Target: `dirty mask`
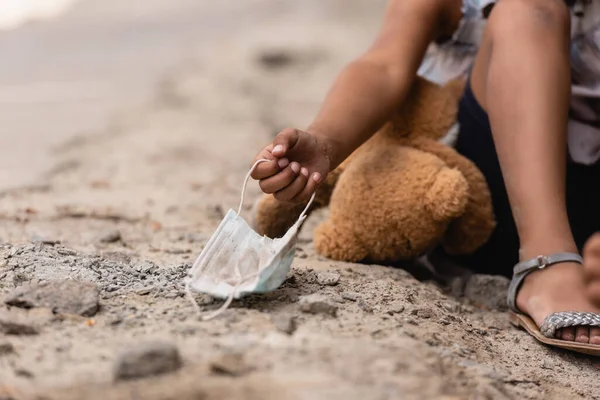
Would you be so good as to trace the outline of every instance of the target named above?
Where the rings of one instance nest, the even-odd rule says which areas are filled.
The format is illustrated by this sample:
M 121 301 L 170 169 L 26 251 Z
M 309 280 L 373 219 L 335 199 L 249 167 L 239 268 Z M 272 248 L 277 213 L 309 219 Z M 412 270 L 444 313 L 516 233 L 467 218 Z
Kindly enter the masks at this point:
M 270 161 L 263 159 L 256 162 L 246 176 L 243 184 L 240 203 L 237 213 L 230 209 L 194 263 L 186 280 L 186 292 L 199 312 L 203 312 L 190 292 L 203 293 L 226 300 L 220 308 L 211 314 L 201 316 L 205 320 L 214 318 L 226 309 L 234 298 L 237 299 L 252 293 L 263 293 L 275 290 L 283 283 L 294 259 L 296 247 L 297 233 L 316 194 L 314 194 L 296 222 L 283 237 L 274 239 L 257 234 L 240 215 L 247 183 L 254 169 L 262 162 Z

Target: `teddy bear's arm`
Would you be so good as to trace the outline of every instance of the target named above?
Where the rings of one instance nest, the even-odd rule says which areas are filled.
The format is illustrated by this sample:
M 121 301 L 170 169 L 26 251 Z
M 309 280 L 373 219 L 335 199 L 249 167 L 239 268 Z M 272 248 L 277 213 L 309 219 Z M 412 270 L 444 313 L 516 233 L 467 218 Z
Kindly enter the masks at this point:
M 484 177 L 477 167 L 469 160 L 457 153 L 454 149 L 436 141 L 425 138 L 413 138 L 410 144 L 418 149 L 435 155 L 444 161 L 449 167 L 458 169 L 465 177 L 469 185 L 469 200 L 464 214 L 451 223 L 442 243 L 448 252 L 454 254 L 467 254 L 473 252 L 487 241 L 495 227 L 495 219 L 493 211 L 490 192 Z
M 251 225 L 259 234 L 274 238 L 282 237 L 292 225 L 296 222 L 305 206 L 305 204 L 295 204 L 278 201 L 272 194 L 265 194 L 258 199 L 253 208 L 252 215 L 253 217 Z M 329 174 L 326 179 L 317 190 L 313 204 L 308 211 L 307 216 L 316 209 L 324 207 L 328 205 L 334 188 L 347 163 L 345 162 Z

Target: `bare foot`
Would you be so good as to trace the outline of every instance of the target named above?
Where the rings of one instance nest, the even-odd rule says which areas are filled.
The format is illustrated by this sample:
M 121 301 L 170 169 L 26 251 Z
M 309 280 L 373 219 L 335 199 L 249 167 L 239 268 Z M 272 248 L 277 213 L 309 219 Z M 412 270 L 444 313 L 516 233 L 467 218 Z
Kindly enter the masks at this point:
M 531 316 L 538 326 L 542 324 L 545 318 L 553 312 L 568 311 L 576 311 L 600 313 L 600 235 L 597 234 L 587 241 L 584 251 L 584 267 L 576 263 L 562 263 L 534 272 L 527 276 L 517 296 L 517 305 L 519 309 Z M 558 330 L 555 337 L 565 340 L 594 344 L 600 344 L 600 328 L 577 327 Z

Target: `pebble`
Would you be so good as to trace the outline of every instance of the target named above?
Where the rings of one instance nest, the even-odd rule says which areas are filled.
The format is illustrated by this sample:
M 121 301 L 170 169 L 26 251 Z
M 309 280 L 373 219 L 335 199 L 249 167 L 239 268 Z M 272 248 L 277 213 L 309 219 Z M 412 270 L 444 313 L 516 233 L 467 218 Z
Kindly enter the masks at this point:
M 17 376 L 19 376 L 30 379 L 34 378 L 34 374 L 30 371 L 26 369 L 22 368 L 19 368 L 14 371 Z
M 47 237 L 40 235 L 35 234 L 31 236 L 31 242 L 36 243 L 41 243 L 41 244 L 53 246 L 61 243 L 61 241 L 60 240 Z
M 465 286 L 464 292 L 464 296 L 475 304 L 483 306 L 489 309 L 503 311 L 507 309 L 506 294 L 508 290 L 509 283 L 509 279 L 502 276 L 497 276 L 476 274 L 471 276 Z
M 403 302 L 399 301 L 397 301 L 389 305 L 387 310 L 388 314 L 393 315 L 393 314 L 402 313 L 405 309 Z
M 275 69 L 289 66 L 291 64 L 295 61 L 292 55 L 287 53 L 283 51 L 271 51 L 265 52 L 259 55 L 258 60 L 261 65 L 266 68 L 271 69 Z
M 358 301 L 361 297 L 361 295 L 359 293 L 355 292 L 342 292 L 341 295 L 343 299 L 351 301 Z
M 38 329 L 34 326 L 26 321 L 13 314 L 5 313 L 0 313 L 0 332 L 1 332 L 7 335 L 35 335 L 39 333 Z
M 143 296 L 147 295 L 155 288 L 151 287 L 145 287 L 147 288 L 142 288 L 135 291 L 136 294 Z
M 357 304 L 359 308 L 368 313 L 372 313 L 373 312 L 373 308 L 363 300 L 361 299 L 359 299 Z
M 338 273 L 326 272 L 321 272 L 317 274 L 317 282 L 321 285 L 329 286 L 333 286 L 337 284 L 338 283 L 340 278 L 340 274 Z
M 297 326 L 295 317 L 290 315 L 284 314 L 277 314 L 272 317 L 272 321 L 276 328 L 280 331 L 289 335 L 293 334 L 297 330 Z
M 6 342 L 2 343 L 0 343 L 0 356 L 2 356 L 10 354 L 15 353 L 15 349 L 12 343 Z
M 314 314 L 325 314 L 333 317 L 337 317 L 338 306 L 332 302 L 326 297 L 322 295 L 318 294 L 309 295 L 300 297 L 300 308 L 302 312 Z
M 59 281 L 51 281 L 19 287 L 7 296 L 4 300 L 5 304 L 26 309 L 38 307 L 47 307 L 52 309 L 55 313 L 74 314 L 89 317 L 94 316 L 97 312 L 99 308 L 99 289 L 95 284 L 88 282 L 84 282 L 72 280 L 61 280 Z
M 135 346 L 121 353 L 118 358 L 115 369 L 115 380 L 128 380 L 163 374 L 178 370 L 182 365 L 182 359 L 176 346 L 167 342 L 147 342 Z
M 458 305 L 449 303 L 443 303 L 443 308 L 447 311 L 452 313 L 456 313 L 457 312 L 459 308 Z
M 122 239 L 121 232 L 117 229 L 111 229 L 104 231 L 97 237 L 97 241 L 101 243 L 113 243 L 118 241 Z
M 206 238 L 202 235 L 195 233 L 188 233 L 186 236 L 187 241 L 190 243 L 202 242 L 206 241 Z
M 413 310 L 412 314 L 417 316 L 419 318 L 428 319 L 433 317 L 434 316 L 433 312 L 430 309 L 424 308 L 423 309 Z
M 242 376 L 252 370 L 252 368 L 246 364 L 244 360 L 242 355 L 238 353 L 229 353 L 218 357 L 214 359 L 210 362 L 210 369 L 212 373 L 220 375 L 224 375 L 233 377 L 237 377 Z

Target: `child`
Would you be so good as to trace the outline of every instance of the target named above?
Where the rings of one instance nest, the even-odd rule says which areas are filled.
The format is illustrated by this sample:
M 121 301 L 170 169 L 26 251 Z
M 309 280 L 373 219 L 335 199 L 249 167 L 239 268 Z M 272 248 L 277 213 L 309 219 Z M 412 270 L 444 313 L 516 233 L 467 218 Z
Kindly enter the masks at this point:
M 490 273 L 509 274 L 514 264 L 520 261 L 509 294 L 511 309 L 521 315 L 529 315 L 545 335 L 565 341 L 589 343 L 588 348 L 600 349 L 600 294 L 600 236 L 593 236 L 595 230 L 600 230 L 600 137 L 600 1 L 576 0 L 390 0 L 381 30 L 370 49 L 341 72 L 313 122 L 305 131 L 285 129 L 256 156 L 273 160 L 259 165 L 253 175 L 265 193 L 273 193 L 278 200 L 302 203 L 307 201 L 323 179 L 382 125 L 404 99 L 417 73 L 437 83 L 468 74 L 468 83 L 460 103 L 458 119 L 460 126 L 457 150 L 476 164 L 488 180 L 498 226 L 489 242 L 475 254 L 460 260 L 474 269 Z M 584 246 L 583 267 L 577 251 Z

